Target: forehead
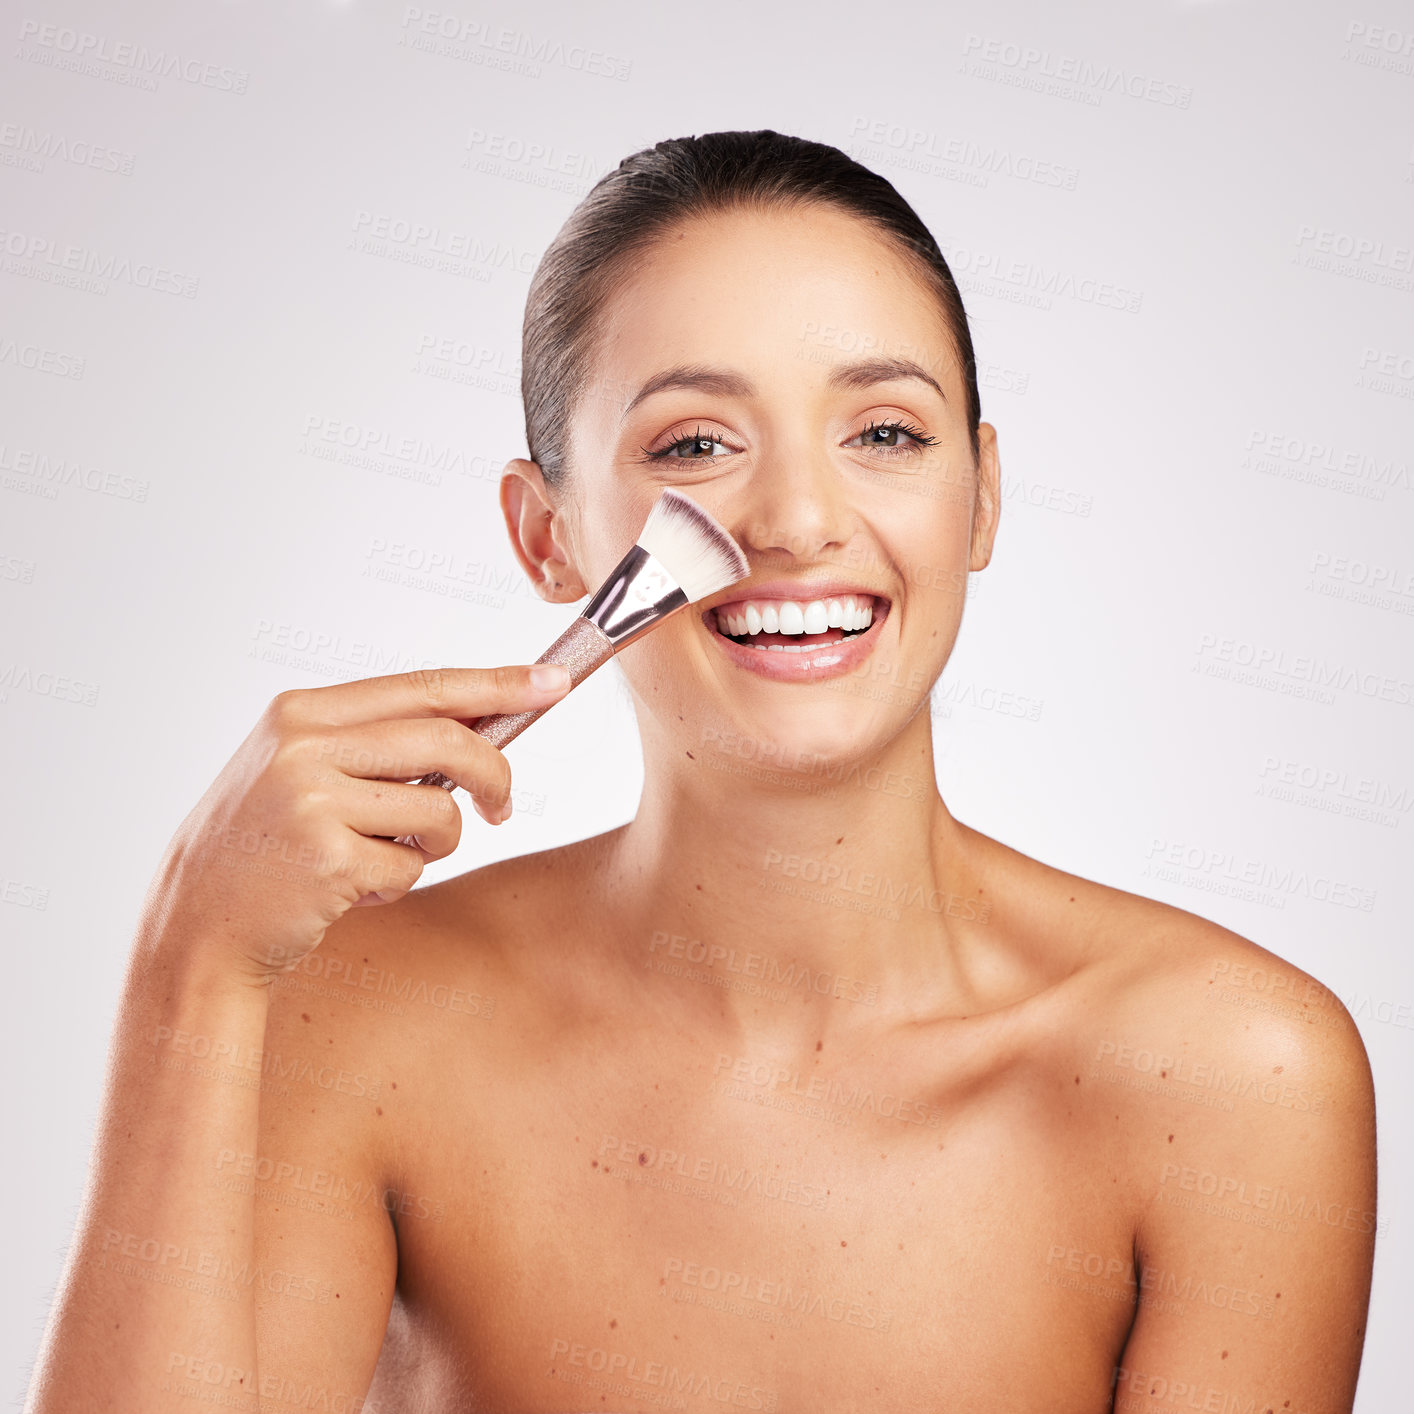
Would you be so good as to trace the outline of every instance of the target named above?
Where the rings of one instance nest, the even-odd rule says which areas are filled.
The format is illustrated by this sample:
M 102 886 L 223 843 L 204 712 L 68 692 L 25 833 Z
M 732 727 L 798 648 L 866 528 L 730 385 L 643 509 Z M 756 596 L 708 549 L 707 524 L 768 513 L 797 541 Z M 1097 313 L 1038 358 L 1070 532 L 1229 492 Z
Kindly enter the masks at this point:
M 647 379 L 668 366 L 694 362 L 741 370 L 764 391 L 801 395 L 820 391 L 833 364 L 874 355 L 911 358 L 932 372 L 958 406 L 962 386 L 943 310 L 934 288 L 892 238 L 859 218 L 831 207 L 797 205 L 775 211 L 735 210 L 693 219 L 669 231 L 641 258 L 601 312 L 595 372 L 581 418 L 616 424 L 632 397 Z

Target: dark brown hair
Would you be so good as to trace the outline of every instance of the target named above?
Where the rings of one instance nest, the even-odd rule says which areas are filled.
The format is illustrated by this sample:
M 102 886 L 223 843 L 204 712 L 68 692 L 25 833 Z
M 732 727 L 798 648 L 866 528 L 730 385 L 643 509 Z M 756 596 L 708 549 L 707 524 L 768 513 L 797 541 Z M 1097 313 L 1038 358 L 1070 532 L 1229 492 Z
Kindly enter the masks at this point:
M 773 208 L 799 202 L 826 204 L 862 219 L 890 238 L 936 293 L 962 370 L 973 461 L 977 460 L 980 405 L 970 328 L 958 288 L 936 241 L 911 206 L 888 181 L 833 146 L 765 130 L 720 132 L 667 140 L 629 156 L 597 182 L 571 214 L 542 257 L 531 282 L 524 316 L 521 381 L 529 453 L 553 488 L 565 482 L 570 421 L 589 385 L 601 312 L 609 298 L 632 277 L 634 258 L 682 222 L 737 207 Z

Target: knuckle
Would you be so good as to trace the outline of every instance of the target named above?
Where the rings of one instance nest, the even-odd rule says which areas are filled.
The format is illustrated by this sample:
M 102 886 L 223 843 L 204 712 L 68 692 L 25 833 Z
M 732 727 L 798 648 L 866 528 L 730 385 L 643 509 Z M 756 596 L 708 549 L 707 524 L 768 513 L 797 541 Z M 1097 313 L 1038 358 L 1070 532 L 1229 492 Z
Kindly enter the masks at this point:
M 438 787 L 429 791 L 429 796 L 436 797 L 430 800 L 431 809 L 437 817 L 437 824 L 447 825 L 460 818 L 460 810 L 450 791 Z
M 292 745 L 307 759 L 315 764 L 327 767 L 339 768 L 346 764 L 351 753 L 336 732 L 329 728 L 317 729 L 305 728 L 292 738 Z
M 453 685 L 446 670 L 439 668 L 419 668 L 411 671 L 408 676 L 415 690 L 428 706 L 440 712 L 446 704 Z
M 319 746 L 320 738 L 306 734 L 291 726 L 287 726 L 280 734 L 271 751 L 268 764 L 269 768 L 287 780 L 298 779 L 302 789 L 304 785 L 315 773 L 321 759 Z
M 292 804 L 292 811 L 305 819 L 321 818 L 330 813 L 333 803 L 332 793 L 318 780 L 305 779 L 301 782 Z
M 492 748 L 490 757 L 478 764 L 477 777 L 477 798 L 486 804 L 501 805 L 508 796 L 511 784 L 511 772 L 509 763 L 500 752 Z
M 351 876 L 342 876 L 330 880 L 329 891 L 332 898 L 342 900 L 346 906 L 354 906 L 363 892 Z M 332 915 L 328 920 L 331 925 L 337 920 L 338 912 L 331 907 L 330 911 Z
M 326 877 L 343 880 L 352 878 L 357 870 L 358 862 L 341 831 L 327 830 L 315 842 L 316 857 L 319 862 L 319 872 Z
M 363 883 L 366 892 L 401 895 L 412 889 L 423 873 L 424 863 L 417 850 L 409 848 L 399 848 L 398 857 L 388 860 L 381 860 L 369 872 Z M 394 901 L 386 897 L 385 902 Z
M 465 738 L 468 730 L 451 718 L 443 716 L 431 719 L 429 724 L 433 737 L 433 746 L 441 755 L 448 756 L 461 753 L 465 746 Z
M 304 705 L 309 689 L 284 689 L 273 697 L 267 707 L 267 714 L 274 722 L 282 724 L 292 724 L 303 719 Z

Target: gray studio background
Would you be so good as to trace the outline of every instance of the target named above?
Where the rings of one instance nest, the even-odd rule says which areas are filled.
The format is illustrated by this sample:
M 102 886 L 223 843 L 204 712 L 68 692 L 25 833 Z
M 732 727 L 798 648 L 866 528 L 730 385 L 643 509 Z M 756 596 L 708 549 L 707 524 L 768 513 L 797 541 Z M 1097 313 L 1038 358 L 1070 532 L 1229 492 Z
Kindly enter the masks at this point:
M 841 145 L 891 178 L 937 234 L 965 293 L 981 364 L 983 415 L 999 427 L 1006 497 L 994 563 L 974 580 L 962 634 L 933 704 L 940 787 L 960 819 L 1054 865 L 1209 916 L 1301 965 L 1339 993 L 1359 1021 L 1380 1090 L 1381 1233 L 1358 1410 L 1378 1414 L 1407 1400 L 1414 1173 L 1407 1085 L 1414 1053 L 1414 751 L 1414 12 L 1397 3 L 963 3 L 664 6 L 659 4 L 132 3 L 27 0 L 6 10 L 0 80 L 0 737 L 4 744 L 5 1260 L 0 1395 L 19 1399 L 77 1210 L 118 986 L 140 899 L 167 839 L 277 691 L 416 667 L 531 661 L 573 615 L 528 595 L 507 545 L 495 495 L 501 464 L 524 451 L 518 383 L 520 317 L 530 272 L 578 197 L 625 155 L 659 139 L 722 128 L 769 127 Z M 601 831 L 630 818 L 642 780 L 632 713 L 612 664 L 511 749 L 518 812 L 497 832 L 468 810 L 464 843 L 428 880 Z M 589 728 L 607 749 L 575 754 Z

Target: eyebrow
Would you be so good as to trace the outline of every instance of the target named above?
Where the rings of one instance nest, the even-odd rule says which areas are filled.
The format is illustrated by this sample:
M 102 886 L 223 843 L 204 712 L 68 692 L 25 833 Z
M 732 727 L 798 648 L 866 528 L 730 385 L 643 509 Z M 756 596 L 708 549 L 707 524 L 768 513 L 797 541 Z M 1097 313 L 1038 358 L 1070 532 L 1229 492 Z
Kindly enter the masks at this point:
M 648 379 L 624 408 L 621 419 L 625 419 L 639 403 L 655 393 L 671 389 L 693 389 L 722 396 L 746 398 L 756 396 L 757 389 L 750 379 L 734 371 L 698 365 L 680 365 L 661 372 Z M 884 382 L 912 379 L 921 381 L 933 389 L 947 402 L 946 395 L 938 382 L 923 366 L 909 358 L 877 356 L 834 367 L 826 379 L 827 387 L 846 389 L 862 389 Z

